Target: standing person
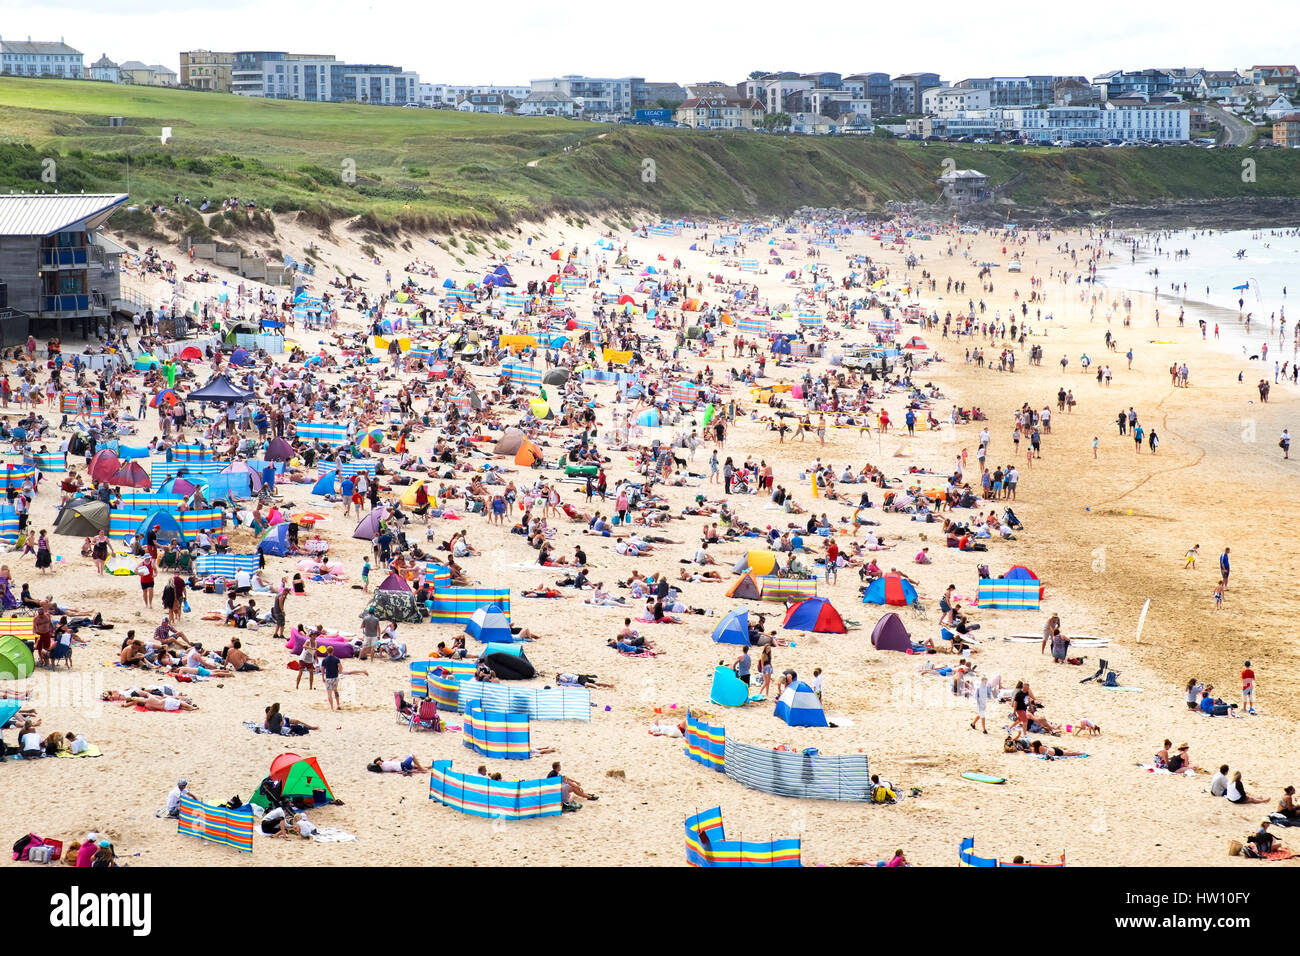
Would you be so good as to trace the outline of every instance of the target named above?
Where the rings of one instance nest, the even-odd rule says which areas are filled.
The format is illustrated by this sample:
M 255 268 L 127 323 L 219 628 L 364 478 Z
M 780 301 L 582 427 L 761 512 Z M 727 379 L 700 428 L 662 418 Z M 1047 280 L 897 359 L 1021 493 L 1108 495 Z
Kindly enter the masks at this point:
M 369 579 L 371 571 L 371 566 L 369 558 L 364 556 L 361 574 L 363 585 L 363 592 L 368 594 L 370 590 L 369 583 Z
M 153 602 L 155 565 L 152 555 L 146 554 L 142 559 L 141 564 L 134 569 L 139 577 L 143 603 L 145 608 L 151 610 Z
M 380 630 L 380 621 L 371 608 L 367 610 L 362 618 L 363 645 L 358 656 L 361 661 L 373 657 L 375 646 Z
M 762 687 L 762 692 L 765 698 L 770 696 L 771 688 L 771 679 L 773 670 L 771 644 L 764 645 L 760 653 L 760 672 L 763 680 Z
M 1255 714 L 1254 701 L 1255 674 L 1252 668 L 1250 660 L 1246 660 L 1241 674 L 1243 702 L 1242 706 L 1248 713 Z
M 277 593 L 272 606 L 271 614 L 272 620 L 275 625 L 274 638 L 283 638 L 286 621 L 286 607 L 289 590 L 282 587 Z
M 719 460 L 716 448 L 712 453 L 709 460 L 710 470 L 710 483 L 718 483 L 719 467 Z
M 1135 446 L 1135 452 L 1140 453 L 1144 435 L 1144 429 L 1140 424 L 1134 427 L 1132 434 Z
M 724 494 L 731 495 L 731 485 L 734 477 L 735 469 L 732 458 L 729 456 L 726 460 L 723 469 L 723 474 Z
M 97 575 L 104 575 L 106 561 L 112 548 L 105 533 L 101 529 L 92 540 L 92 556 L 96 569 Z
M 320 665 L 329 705 L 331 710 L 342 709 L 338 688 L 341 663 L 331 643 L 326 657 L 322 660 Z
M 316 647 L 312 637 L 309 633 L 305 638 L 301 651 L 298 658 L 299 666 L 297 679 L 295 683 L 295 689 L 300 688 L 301 678 L 305 672 L 309 677 L 309 690 L 314 689 L 314 677 L 316 670 Z
M 1219 564 L 1221 575 L 1222 591 L 1227 592 L 1230 573 L 1230 547 L 1225 547 L 1219 559 Z
M 1282 448 L 1284 455 L 1284 460 L 1289 460 L 1289 448 L 1291 441 L 1289 433 L 1289 429 L 1284 428 L 1281 434 L 1279 442 L 1279 447 Z
M 984 734 L 988 733 L 985 719 L 986 707 L 988 703 L 993 697 L 993 693 L 989 685 L 987 677 L 983 677 L 975 692 L 975 701 L 977 709 L 977 715 L 970 725 L 971 729 L 975 729 L 977 723 L 981 725 Z
M 1199 544 L 1195 544 L 1192 548 L 1188 550 L 1185 556 L 1185 569 L 1195 569 L 1195 563 L 1199 553 Z
M 737 677 L 743 681 L 748 688 L 750 683 L 752 662 L 750 656 L 749 647 L 745 646 L 733 665 Z
M 36 553 L 36 567 L 43 574 L 47 574 L 52 562 L 49 539 L 46 531 L 43 529 L 39 532 Z
M 1098 453 L 1099 441 L 1098 436 L 1094 436 L 1092 443 L 1092 448 L 1094 460 L 1098 458 Z

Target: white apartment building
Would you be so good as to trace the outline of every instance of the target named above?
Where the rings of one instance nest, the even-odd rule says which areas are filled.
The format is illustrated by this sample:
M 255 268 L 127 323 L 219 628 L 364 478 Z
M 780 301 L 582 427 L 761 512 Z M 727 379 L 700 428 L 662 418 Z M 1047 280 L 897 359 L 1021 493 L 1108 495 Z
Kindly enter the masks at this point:
M 1190 135 L 1190 114 L 1187 108 L 1153 106 L 1139 107 L 1054 106 L 1047 108 L 1006 108 L 1001 112 L 1008 121 L 1007 128 L 1018 135 L 1040 142 L 1076 142 L 1094 140 L 1121 140 L 1127 142 L 1188 142 Z
M 563 94 L 581 105 L 581 111 L 588 114 L 630 116 L 635 106 L 639 105 L 644 98 L 645 82 L 644 77 L 597 78 L 578 75 L 563 76 L 533 80 L 521 100 L 531 93 Z
M 30 37 L 26 41 L 0 40 L 0 74 L 23 76 L 52 76 L 73 79 L 83 79 L 85 75 L 83 54 L 63 42 L 32 41 Z
M 922 114 L 943 116 L 960 111 L 989 109 L 992 105 L 992 94 L 990 90 L 964 86 L 934 87 L 922 92 Z

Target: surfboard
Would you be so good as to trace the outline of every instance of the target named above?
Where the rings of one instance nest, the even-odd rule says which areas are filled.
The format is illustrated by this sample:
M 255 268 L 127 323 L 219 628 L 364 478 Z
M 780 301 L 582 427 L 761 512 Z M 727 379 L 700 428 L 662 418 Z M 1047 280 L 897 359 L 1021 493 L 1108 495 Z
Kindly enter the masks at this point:
M 977 782 L 992 784 L 1002 784 L 1006 782 L 1004 777 L 985 774 L 978 772 L 964 772 L 960 775 L 965 779 Z
M 1142 688 L 1134 686 L 1109 686 L 1102 684 L 1103 689 L 1106 689 L 1114 691 L 1133 692 L 1142 692 Z
M 1003 638 L 1004 641 L 1017 642 L 1042 642 L 1042 635 L 1041 634 L 1014 634 Z M 1070 639 L 1071 644 L 1081 644 L 1084 642 L 1102 642 L 1109 645 L 1110 639 L 1086 635 L 1067 635 Z

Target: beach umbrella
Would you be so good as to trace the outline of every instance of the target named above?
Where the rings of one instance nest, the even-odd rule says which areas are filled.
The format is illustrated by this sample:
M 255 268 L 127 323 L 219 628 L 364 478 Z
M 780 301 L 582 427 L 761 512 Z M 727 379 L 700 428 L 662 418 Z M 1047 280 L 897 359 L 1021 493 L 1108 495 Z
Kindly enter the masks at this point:
M 477 640 L 483 642 L 512 643 L 513 639 L 509 619 L 498 604 L 493 603 L 476 609 L 466 624 L 465 633 Z
M 91 537 L 109 528 L 111 509 L 107 503 L 94 500 L 81 500 L 72 501 L 61 510 L 54 526 L 53 533 L 61 535 L 80 537 Z
M 268 443 L 264 452 L 265 459 L 269 461 L 290 461 L 295 455 L 294 449 L 288 441 L 281 437 L 275 437 Z

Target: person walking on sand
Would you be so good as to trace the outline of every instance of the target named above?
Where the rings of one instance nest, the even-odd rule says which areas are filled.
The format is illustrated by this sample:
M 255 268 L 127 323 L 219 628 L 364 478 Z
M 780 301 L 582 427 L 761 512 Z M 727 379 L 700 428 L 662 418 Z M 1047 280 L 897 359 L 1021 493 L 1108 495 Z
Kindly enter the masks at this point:
M 1217 611 L 1221 610 L 1225 587 L 1224 581 L 1220 581 L 1216 586 L 1213 592 L 1213 598 L 1216 612 Z
M 1255 675 L 1250 660 L 1246 660 L 1241 673 L 1243 702 L 1242 707 L 1248 713 L 1255 714 L 1254 701 Z
M 1289 460 L 1289 448 L 1291 441 L 1289 433 L 1289 429 L 1284 428 L 1281 434 L 1279 442 L 1279 446 L 1283 451 L 1284 460 Z
M 1093 456 L 1096 460 L 1098 456 L 1099 441 L 1097 436 L 1094 436 L 1092 442 L 1092 446 Z
M 1220 557 L 1219 562 L 1222 583 L 1224 592 L 1228 589 L 1228 585 L 1230 573 L 1230 547 L 1225 547 L 1223 552 Z
M 1135 447 L 1135 452 L 1140 453 L 1144 435 L 1144 429 L 1139 425 L 1133 429 L 1133 436 Z
M 1196 563 L 1196 559 L 1199 554 L 1199 544 L 1195 544 L 1192 548 L 1187 551 L 1185 557 L 1185 569 L 1195 569 Z

